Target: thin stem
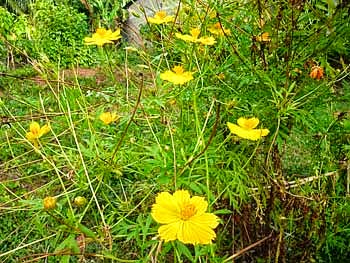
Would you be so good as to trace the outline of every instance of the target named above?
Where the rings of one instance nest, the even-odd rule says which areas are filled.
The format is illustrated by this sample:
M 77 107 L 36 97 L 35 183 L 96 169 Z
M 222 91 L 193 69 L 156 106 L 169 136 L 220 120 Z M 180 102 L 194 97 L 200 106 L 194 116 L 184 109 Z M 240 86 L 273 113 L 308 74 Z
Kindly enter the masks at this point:
M 111 162 L 113 162 L 114 158 L 115 158 L 116 154 L 120 148 L 123 141 L 125 137 L 127 132 L 130 125 L 133 120 L 137 110 L 140 103 L 143 87 L 144 83 L 143 82 L 143 76 L 141 73 L 141 83 L 136 103 L 133 110 L 131 117 L 128 122 L 126 127 L 123 132 L 114 150 L 111 158 Z

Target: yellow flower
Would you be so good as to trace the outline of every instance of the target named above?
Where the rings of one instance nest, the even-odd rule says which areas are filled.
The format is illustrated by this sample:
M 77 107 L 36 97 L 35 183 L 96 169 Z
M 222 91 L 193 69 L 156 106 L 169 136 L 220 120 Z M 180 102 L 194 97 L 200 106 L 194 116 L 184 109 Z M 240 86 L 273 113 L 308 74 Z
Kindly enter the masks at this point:
M 156 199 L 156 203 L 152 205 L 152 210 L 151 214 L 155 221 L 163 225 L 159 227 L 158 231 L 160 238 L 166 241 L 179 240 L 184 243 L 189 244 L 210 244 L 216 235 L 213 229 L 216 228 L 219 223 L 219 218 L 215 215 L 211 213 L 206 213 L 208 204 L 203 197 L 195 196 L 191 198 L 189 192 L 186 190 L 178 190 L 172 196 L 170 193 L 166 192 L 159 193 Z
M 99 118 L 104 124 L 108 125 L 113 122 L 117 120 L 118 118 L 119 120 L 119 116 L 115 113 L 107 112 L 102 113 L 99 117 Z
M 191 72 L 185 72 L 183 67 L 181 66 L 174 66 L 172 70 L 168 70 L 163 73 L 160 74 L 160 78 L 164 80 L 166 80 L 174 84 L 179 84 L 181 85 L 193 79 L 193 73 Z
M 259 122 L 259 118 L 248 118 L 250 119 L 242 118 L 242 117 L 237 120 L 238 125 L 227 122 L 227 125 L 231 133 L 237 135 L 242 138 L 252 140 L 257 140 L 264 136 L 268 135 L 269 131 L 268 129 L 254 129 L 258 126 Z
M 270 42 L 271 40 L 269 33 L 270 32 L 265 32 L 263 33 L 259 36 L 255 36 L 256 40 L 257 41 L 263 43 Z
M 174 35 L 178 38 L 187 42 L 200 43 L 204 45 L 214 45 L 216 42 L 214 37 L 203 37 L 199 38 L 200 31 L 198 28 L 194 28 L 190 30 L 190 35 L 186 34 L 181 34 L 177 33 Z
M 44 198 L 43 203 L 44 209 L 49 210 L 54 209 L 56 206 L 56 198 L 54 197 L 49 197 L 51 196 Z
M 208 27 L 208 31 L 212 33 L 213 34 L 222 36 L 223 35 L 229 35 L 231 34 L 230 29 L 226 29 L 223 27 L 221 25 L 218 21 L 217 23 L 213 25 L 209 28 Z
M 165 11 L 159 11 L 155 13 L 154 17 L 149 17 L 147 18 L 149 23 L 156 24 L 161 24 L 175 21 L 173 16 L 167 16 Z
M 39 123 L 36 122 L 32 122 L 29 127 L 29 132 L 26 133 L 26 137 L 29 141 L 33 142 L 40 138 L 41 137 L 45 134 L 49 132 L 50 130 L 51 129 L 49 124 L 47 124 L 42 127 L 40 127 Z
M 86 45 L 93 45 L 102 46 L 107 43 L 113 43 L 113 40 L 117 40 L 121 38 L 120 31 L 120 29 L 118 29 L 114 32 L 113 32 L 109 29 L 107 30 L 103 28 L 99 28 L 95 31 L 97 32 L 93 34 L 92 37 L 85 37 L 84 40 Z

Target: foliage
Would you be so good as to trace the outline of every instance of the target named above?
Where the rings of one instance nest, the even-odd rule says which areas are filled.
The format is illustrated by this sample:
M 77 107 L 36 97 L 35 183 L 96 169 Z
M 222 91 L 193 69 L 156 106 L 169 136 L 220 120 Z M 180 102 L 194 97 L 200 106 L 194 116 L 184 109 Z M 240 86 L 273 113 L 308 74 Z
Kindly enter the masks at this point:
M 60 4 L 56 5 L 52 2 L 44 0 L 46 1 L 37 1 L 33 7 L 33 23 L 34 29 L 33 34 L 33 38 L 36 42 L 37 52 L 42 56 L 46 56 L 51 62 L 58 63 L 64 67 L 71 64 L 86 64 L 89 58 L 88 54 L 88 50 L 83 44 L 82 39 L 88 32 L 87 19 L 85 15 L 66 5 Z

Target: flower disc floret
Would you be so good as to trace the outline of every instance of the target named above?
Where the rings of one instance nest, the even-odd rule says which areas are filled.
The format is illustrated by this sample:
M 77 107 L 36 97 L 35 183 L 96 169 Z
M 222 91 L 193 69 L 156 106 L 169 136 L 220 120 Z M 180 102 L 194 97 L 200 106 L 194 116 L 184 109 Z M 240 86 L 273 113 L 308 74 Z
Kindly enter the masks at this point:
M 213 229 L 215 229 L 219 223 L 219 218 L 215 215 L 211 213 L 206 213 L 208 204 L 203 197 L 195 196 L 191 198 L 189 192 L 185 190 L 178 190 L 172 196 L 170 193 L 166 192 L 159 193 L 156 198 L 156 202 L 152 207 L 152 212 L 151 214 L 155 221 L 163 225 L 159 227 L 158 231 L 160 238 L 166 241 L 170 241 L 178 239 L 180 241 L 187 244 L 210 244 L 215 239 L 216 235 Z
M 259 123 L 259 119 L 257 118 L 249 118 L 247 119 L 242 117 L 237 120 L 238 125 L 228 122 L 227 123 L 228 129 L 229 127 L 230 132 L 242 138 L 252 140 L 257 140 L 263 137 L 268 135 L 269 131 L 268 129 L 256 129 Z

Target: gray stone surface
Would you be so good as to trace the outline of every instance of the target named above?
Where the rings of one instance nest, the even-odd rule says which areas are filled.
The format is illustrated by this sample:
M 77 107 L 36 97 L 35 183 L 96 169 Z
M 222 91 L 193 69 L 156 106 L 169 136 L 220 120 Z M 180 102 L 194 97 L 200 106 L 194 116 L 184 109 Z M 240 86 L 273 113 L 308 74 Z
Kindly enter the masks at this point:
M 146 17 L 153 16 L 156 11 L 162 10 L 166 11 L 170 15 L 175 15 L 176 10 L 178 6 L 180 0 L 138 0 L 127 9 L 129 13 L 129 17 L 126 23 L 124 30 L 128 39 L 128 41 L 132 44 L 138 45 L 142 45 L 142 39 L 139 32 L 142 25 L 146 24 Z

